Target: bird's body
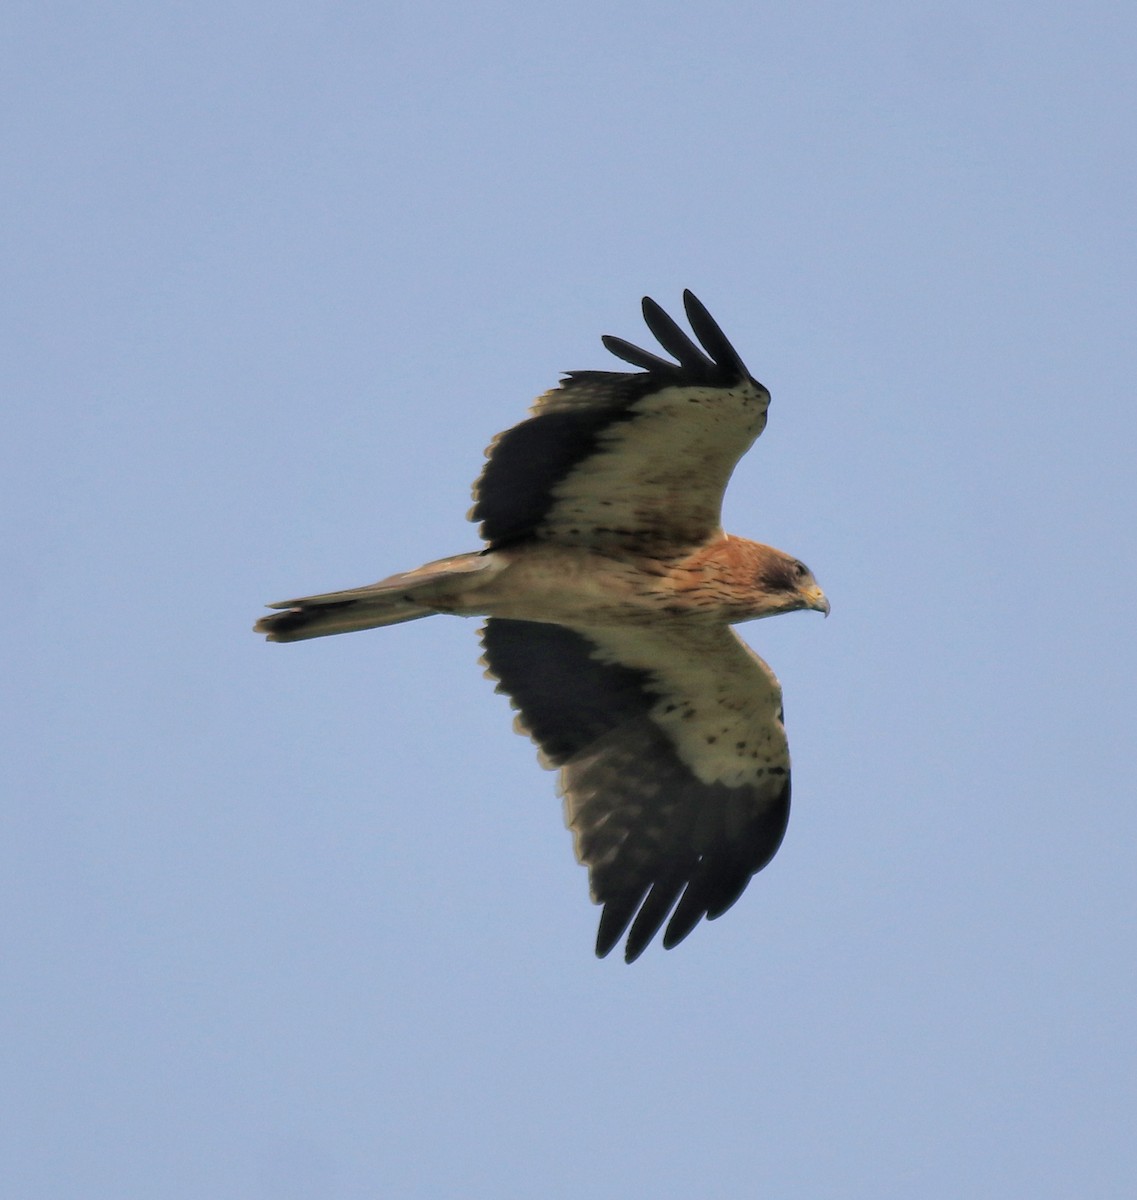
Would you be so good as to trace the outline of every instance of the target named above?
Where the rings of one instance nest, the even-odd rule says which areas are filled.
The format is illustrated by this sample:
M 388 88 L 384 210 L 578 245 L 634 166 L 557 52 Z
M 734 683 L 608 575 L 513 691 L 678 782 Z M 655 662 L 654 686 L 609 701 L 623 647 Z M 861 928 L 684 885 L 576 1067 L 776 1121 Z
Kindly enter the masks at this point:
M 752 378 L 705 309 L 687 292 L 685 304 L 704 353 L 649 299 L 643 303 L 648 324 L 678 365 L 611 337 L 608 349 L 646 370 L 642 373 L 576 372 L 536 402 L 532 417 L 495 438 L 477 486 L 471 518 L 480 521 L 486 549 L 443 559 L 365 587 L 284 602 L 255 626 L 273 641 L 292 641 L 409 621 L 438 613 L 490 617 L 483 631 L 484 663 L 520 711 L 518 727 L 538 741 L 545 764 L 558 768 L 578 858 L 589 866 L 594 899 L 605 905 L 596 949 L 603 955 L 628 929 L 627 960 L 638 956 L 674 908 L 663 943 L 671 947 L 701 919 L 724 912 L 779 846 L 789 812 L 789 765 L 777 678 L 728 628 L 738 622 L 808 607 L 828 613 L 828 602 L 805 565 L 780 550 L 723 533 L 719 523 L 722 493 L 736 461 L 764 428 L 770 394 Z
M 485 616 L 573 625 L 617 625 L 656 624 L 669 617 L 722 625 L 772 614 L 755 610 L 749 584 L 767 562 L 783 557 L 769 547 L 725 534 L 713 544 L 669 557 L 624 554 L 616 556 L 581 547 L 544 544 L 468 553 L 433 562 L 366 587 L 283 603 L 290 611 L 262 620 L 260 631 L 268 633 L 271 640 L 285 642 L 387 625 L 439 613 L 463 616 Z

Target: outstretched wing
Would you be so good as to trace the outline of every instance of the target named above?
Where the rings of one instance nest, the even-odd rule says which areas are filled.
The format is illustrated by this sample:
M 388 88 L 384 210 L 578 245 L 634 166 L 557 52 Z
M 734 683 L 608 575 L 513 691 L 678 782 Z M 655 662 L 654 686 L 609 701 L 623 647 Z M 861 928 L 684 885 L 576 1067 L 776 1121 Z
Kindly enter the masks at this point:
M 499 435 L 487 450 L 488 461 L 475 487 L 470 519 L 481 522 L 481 536 L 495 548 L 532 537 L 574 545 L 627 547 L 648 552 L 703 543 L 719 528 L 722 496 L 734 466 L 764 428 L 770 393 L 751 376 L 713 318 L 690 291 L 684 293 L 685 309 L 699 346 L 649 297 L 642 302 L 646 324 L 675 363 L 614 337 L 604 336 L 603 343 L 616 356 L 643 369 L 639 372 L 582 371 L 569 373 L 559 387 L 542 395 L 533 405 L 531 417 Z
M 494 618 L 483 628 L 484 664 L 519 711 L 517 727 L 540 745 L 544 765 L 560 768 L 567 824 L 573 830 L 577 858 L 589 868 L 593 900 L 604 906 L 597 938 L 597 955 L 606 955 L 628 929 L 625 959 L 630 962 L 640 955 L 672 912 L 663 940 L 666 949 L 680 942 L 704 916 L 712 920 L 728 909 L 779 847 L 787 825 L 790 802 L 789 758 L 781 711 L 781 690 L 771 670 L 728 628 L 666 622 L 647 628 L 572 629 L 558 625 Z

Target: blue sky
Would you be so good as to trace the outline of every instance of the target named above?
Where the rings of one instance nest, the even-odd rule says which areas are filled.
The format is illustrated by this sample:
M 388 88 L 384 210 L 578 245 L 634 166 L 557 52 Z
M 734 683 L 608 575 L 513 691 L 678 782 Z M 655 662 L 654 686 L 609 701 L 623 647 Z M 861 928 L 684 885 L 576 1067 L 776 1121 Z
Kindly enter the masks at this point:
M 4 618 L 0 1192 L 41 1198 L 706 1197 L 1111 1196 L 1134 1188 L 1135 680 L 1135 92 L 1135 13 L 1123 4 L 234 4 L 16 3 L 4 17 L 3 364 Z M 831 596 L 830 620 L 800 613 L 743 630 L 782 678 L 795 768 L 794 814 L 784 848 L 731 912 L 668 954 L 653 946 L 635 966 L 591 956 L 596 917 L 548 776 L 478 667 L 475 623 L 444 619 L 293 646 L 269 646 L 248 631 L 266 600 L 356 584 L 476 545 L 464 516 L 483 447 L 565 369 L 611 366 L 600 333 L 642 341 L 641 295 L 677 312 L 683 287 L 696 290 L 774 397 L 768 430 L 731 483 L 727 527 L 800 554 Z

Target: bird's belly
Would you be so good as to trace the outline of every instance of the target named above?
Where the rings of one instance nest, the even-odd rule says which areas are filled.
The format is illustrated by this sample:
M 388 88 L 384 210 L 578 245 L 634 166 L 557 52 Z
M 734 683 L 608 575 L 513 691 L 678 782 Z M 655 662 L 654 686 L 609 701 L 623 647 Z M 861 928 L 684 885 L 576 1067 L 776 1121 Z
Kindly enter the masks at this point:
M 496 551 L 508 560 L 501 570 L 471 584 L 453 597 L 449 610 L 464 615 L 485 615 L 512 619 L 559 623 L 638 624 L 656 620 L 663 614 L 677 615 L 677 596 L 665 566 L 652 560 L 620 559 L 585 551 L 536 547 L 523 551 Z

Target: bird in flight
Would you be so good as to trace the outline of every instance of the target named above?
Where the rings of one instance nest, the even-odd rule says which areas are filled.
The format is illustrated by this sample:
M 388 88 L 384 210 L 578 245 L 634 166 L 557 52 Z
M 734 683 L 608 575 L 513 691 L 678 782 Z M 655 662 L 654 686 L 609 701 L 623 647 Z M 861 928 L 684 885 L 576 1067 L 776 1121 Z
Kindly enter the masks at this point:
M 537 742 L 542 764 L 560 771 L 559 785 L 578 860 L 588 868 L 593 901 L 602 906 L 595 952 L 606 956 L 626 933 L 625 959 L 634 962 L 666 922 L 662 945 L 671 949 L 702 919 L 721 916 L 774 855 L 785 833 L 790 809 L 790 766 L 779 683 L 770 668 L 729 628 L 739 622 L 807 608 L 829 614 L 829 602 L 805 564 L 780 550 L 724 533 L 721 526 L 722 495 L 735 465 L 765 427 L 770 399 L 700 301 L 688 290 L 683 303 L 697 343 L 649 297 L 642 301 L 646 324 L 670 359 L 607 335 L 602 344 L 636 371 L 574 371 L 534 402 L 529 417 L 493 439 L 469 516 L 478 523 L 485 548 L 426 564 L 371 585 L 280 602 L 254 626 L 271 641 L 287 642 L 401 623 L 441 613 L 488 617 L 481 631 L 485 668 L 519 713 L 514 726 Z

